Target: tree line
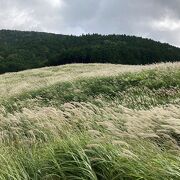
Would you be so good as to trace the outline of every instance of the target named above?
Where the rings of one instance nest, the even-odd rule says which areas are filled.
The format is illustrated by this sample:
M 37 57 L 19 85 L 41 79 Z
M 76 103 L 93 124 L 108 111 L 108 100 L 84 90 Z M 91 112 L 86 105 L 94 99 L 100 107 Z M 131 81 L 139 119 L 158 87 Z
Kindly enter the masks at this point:
M 166 43 L 162 43 L 158 42 L 152 40 L 139 37 L 123 35 L 110 35 L 90 34 L 78 36 L 68 35 L 61 35 L 49 33 L 33 32 L 16 31 L 4 30 L 0 30 L 0 73 L 11 72 L 47 66 L 60 65 L 70 63 L 103 63 L 126 64 L 130 64 L 134 65 L 141 64 L 146 64 L 171 61 L 171 62 L 180 60 L 180 48 L 175 47 L 170 45 Z

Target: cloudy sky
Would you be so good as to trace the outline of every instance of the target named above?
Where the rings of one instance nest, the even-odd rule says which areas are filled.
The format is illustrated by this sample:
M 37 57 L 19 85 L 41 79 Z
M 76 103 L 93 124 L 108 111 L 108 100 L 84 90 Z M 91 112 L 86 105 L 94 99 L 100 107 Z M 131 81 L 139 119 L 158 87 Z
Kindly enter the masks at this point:
M 87 33 L 118 34 L 125 34 L 142 36 L 169 43 L 180 47 L 180 0 L 0 0 L 0 29 L 6 29 L 29 30 L 41 31 L 65 34 L 73 34 L 78 35 Z

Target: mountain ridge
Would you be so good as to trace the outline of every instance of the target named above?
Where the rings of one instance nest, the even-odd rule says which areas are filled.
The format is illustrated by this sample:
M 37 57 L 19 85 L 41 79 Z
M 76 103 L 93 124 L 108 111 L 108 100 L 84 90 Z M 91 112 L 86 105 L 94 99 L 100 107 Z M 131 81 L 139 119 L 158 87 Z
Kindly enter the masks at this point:
M 160 62 L 170 62 L 180 61 L 180 48 L 164 43 L 145 38 L 133 36 L 123 35 L 116 35 L 114 34 L 110 35 L 90 34 L 78 36 L 72 35 L 67 35 L 30 31 L 4 30 L 0 30 L 0 73 L 10 72 L 14 72 L 22 70 L 58 65 L 74 63 L 102 63 L 125 64 L 130 64 L 134 65 L 139 64 L 150 64 Z

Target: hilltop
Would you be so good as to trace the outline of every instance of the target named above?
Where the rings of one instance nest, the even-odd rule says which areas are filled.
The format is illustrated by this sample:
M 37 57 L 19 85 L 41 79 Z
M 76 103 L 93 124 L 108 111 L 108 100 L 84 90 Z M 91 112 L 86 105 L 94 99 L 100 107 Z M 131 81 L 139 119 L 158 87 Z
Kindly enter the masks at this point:
M 112 179 L 116 180 L 133 179 L 152 180 L 167 179 L 180 180 L 180 116 L 180 62 L 174 63 L 165 63 L 150 65 L 137 65 L 91 64 L 75 64 L 41 68 L 19 72 L 0 75 L 0 148 L 0 162 L 1 166 L 0 175 L 0 179 L 13 179 L 17 180 L 32 179 L 88 179 L 92 180 L 103 179 L 108 180 Z
M 79 36 L 61 35 L 49 33 L 33 32 L 14 31 L 6 30 L 0 30 L 0 73 L 20 71 L 21 70 L 36 68 L 48 66 L 59 65 L 71 63 L 102 63 L 125 64 L 130 64 L 134 65 L 141 64 L 148 64 L 160 62 L 165 62 L 170 61 L 172 62 L 180 60 L 180 48 L 174 47 L 168 44 L 157 42 L 150 39 L 146 39 L 139 37 L 123 35 L 108 35 L 90 34 Z

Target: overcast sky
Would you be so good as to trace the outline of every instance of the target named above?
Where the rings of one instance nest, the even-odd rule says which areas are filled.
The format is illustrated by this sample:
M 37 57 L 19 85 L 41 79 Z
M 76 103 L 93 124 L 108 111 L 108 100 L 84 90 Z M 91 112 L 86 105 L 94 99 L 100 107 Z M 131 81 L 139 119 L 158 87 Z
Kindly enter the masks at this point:
M 180 0 L 0 0 L 0 29 L 6 29 L 29 30 L 41 31 L 65 34 L 73 34 L 77 35 L 89 33 L 116 34 L 125 34 L 142 36 L 169 43 L 180 47 Z

